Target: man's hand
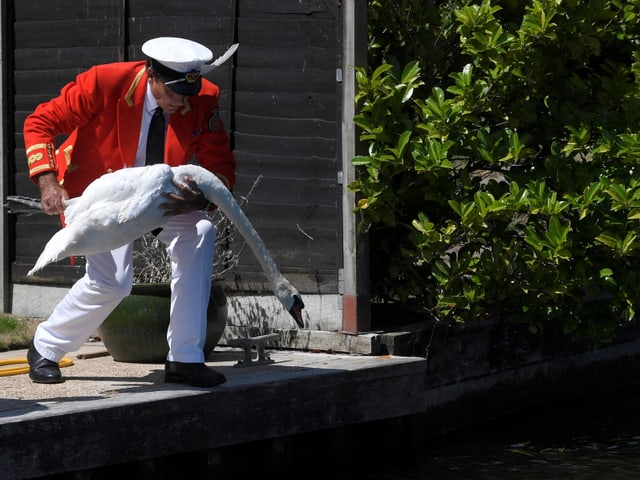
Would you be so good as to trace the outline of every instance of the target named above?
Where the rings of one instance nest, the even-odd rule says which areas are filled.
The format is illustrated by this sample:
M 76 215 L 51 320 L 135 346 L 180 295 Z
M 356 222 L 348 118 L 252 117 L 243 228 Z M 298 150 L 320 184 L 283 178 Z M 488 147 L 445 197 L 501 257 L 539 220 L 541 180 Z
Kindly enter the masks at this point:
M 65 207 L 65 202 L 69 197 L 68 192 L 58 183 L 56 176 L 53 172 L 48 172 L 39 175 L 36 179 L 37 185 L 39 186 L 41 194 L 41 202 L 42 208 L 45 213 L 50 215 L 63 214 Z
M 170 201 L 160 204 L 160 207 L 165 210 L 164 216 L 172 216 L 187 213 L 191 211 L 204 210 L 208 210 L 212 208 L 212 204 L 205 197 L 198 187 L 196 182 L 190 176 L 185 176 L 184 179 L 185 184 L 183 185 L 173 182 L 180 194 L 164 192 L 161 194 Z

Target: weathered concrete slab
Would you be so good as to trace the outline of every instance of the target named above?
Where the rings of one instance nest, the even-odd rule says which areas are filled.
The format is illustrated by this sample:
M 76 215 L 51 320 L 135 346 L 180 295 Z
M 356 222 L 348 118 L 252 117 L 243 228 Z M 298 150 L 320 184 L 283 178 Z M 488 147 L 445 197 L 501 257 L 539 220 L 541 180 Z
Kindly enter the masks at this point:
M 211 355 L 208 364 L 223 372 L 228 378 L 227 383 L 210 389 L 164 384 L 161 364 L 127 364 L 113 361 L 110 356 L 82 360 L 73 355 L 74 365 L 62 370 L 67 382 L 55 385 L 32 384 L 26 375 L 0 377 L 0 461 L 5 480 L 39 476 L 223 446 L 417 413 L 422 408 L 426 365 L 424 358 L 384 356 L 364 356 L 286 351 L 269 351 L 274 363 L 247 368 L 233 368 L 243 352 L 222 349 Z M 25 352 L 12 352 L 6 355 L 18 356 Z

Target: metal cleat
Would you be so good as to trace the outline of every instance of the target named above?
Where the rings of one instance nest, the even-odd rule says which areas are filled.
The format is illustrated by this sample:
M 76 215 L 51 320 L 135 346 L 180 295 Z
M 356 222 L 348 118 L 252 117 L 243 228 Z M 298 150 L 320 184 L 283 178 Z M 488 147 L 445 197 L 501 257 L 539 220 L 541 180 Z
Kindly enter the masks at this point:
M 251 337 L 234 339 L 227 340 L 227 344 L 232 347 L 239 347 L 243 349 L 244 355 L 244 359 L 235 364 L 234 367 L 246 367 L 274 363 L 274 362 L 265 351 L 266 344 L 271 340 L 280 339 L 280 333 L 274 333 L 255 337 Z M 257 352 L 257 360 L 252 360 L 252 349 L 255 345 Z

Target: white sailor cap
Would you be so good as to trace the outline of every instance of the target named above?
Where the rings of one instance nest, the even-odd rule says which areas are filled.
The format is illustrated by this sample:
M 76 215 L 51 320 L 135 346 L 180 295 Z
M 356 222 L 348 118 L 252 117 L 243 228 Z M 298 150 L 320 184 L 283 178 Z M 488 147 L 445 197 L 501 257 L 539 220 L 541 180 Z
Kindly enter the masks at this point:
M 238 45 L 234 44 L 225 54 L 209 64 L 213 57 L 213 53 L 210 49 L 199 43 L 187 39 L 175 37 L 159 37 L 146 41 L 142 47 L 142 52 L 150 59 L 151 65 L 160 78 L 169 88 L 182 95 L 196 95 L 201 87 L 201 76 L 222 64 L 234 53 Z

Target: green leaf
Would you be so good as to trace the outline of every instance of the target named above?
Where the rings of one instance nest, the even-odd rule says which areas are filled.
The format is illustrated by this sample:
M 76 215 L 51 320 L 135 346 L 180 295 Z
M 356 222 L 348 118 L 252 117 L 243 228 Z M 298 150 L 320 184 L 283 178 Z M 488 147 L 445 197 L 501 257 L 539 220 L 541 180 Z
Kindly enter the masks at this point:
M 375 70 L 371 76 L 371 80 L 373 84 L 374 83 L 380 79 L 384 74 L 393 69 L 393 66 L 390 64 L 383 64 L 376 68 Z
M 605 231 L 596 237 L 596 240 L 601 243 L 608 246 L 616 251 L 621 243 L 620 238 L 616 235 L 614 233 Z
M 370 156 L 357 156 L 352 159 L 352 164 L 355 165 L 370 165 L 372 160 Z
M 415 61 L 407 64 L 403 70 L 400 80 L 401 83 L 407 85 L 416 84 L 420 77 L 421 73 L 420 64 Z

